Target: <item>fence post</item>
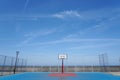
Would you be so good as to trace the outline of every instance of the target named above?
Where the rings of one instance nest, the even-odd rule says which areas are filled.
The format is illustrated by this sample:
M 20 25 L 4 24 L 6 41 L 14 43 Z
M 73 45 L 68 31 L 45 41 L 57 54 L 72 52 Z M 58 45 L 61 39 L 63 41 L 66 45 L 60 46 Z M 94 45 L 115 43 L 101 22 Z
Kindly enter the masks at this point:
M 10 73 L 11 74 L 12 74 L 13 62 L 14 58 L 12 57 L 11 61 L 11 65 L 10 68 L 11 66 Z
M 25 70 L 27 73 L 27 60 L 25 60 Z
M 92 72 L 94 72 L 94 63 L 92 66 Z
M 52 69 L 51 65 L 49 66 L 50 72 L 52 72 L 51 67 Z
M 102 64 L 101 59 L 101 55 L 97 55 L 99 56 L 99 61 L 100 71 L 102 71 Z
M 23 66 L 23 62 L 24 60 L 22 58 L 21 67 L 21 73 L 23 70 L 22 71 Z
M 84 73 L 85 71 L 84 65 L 83 64 L 83 68 L 82 66 L 83 70 Z
M 18 60 L 19 51 L 16 51 L 16 59 L 14 69 L 14 75 L 16 72 L 16 68 Z
M 120 70 L 120 57 L 119 59 L 119 72 Z

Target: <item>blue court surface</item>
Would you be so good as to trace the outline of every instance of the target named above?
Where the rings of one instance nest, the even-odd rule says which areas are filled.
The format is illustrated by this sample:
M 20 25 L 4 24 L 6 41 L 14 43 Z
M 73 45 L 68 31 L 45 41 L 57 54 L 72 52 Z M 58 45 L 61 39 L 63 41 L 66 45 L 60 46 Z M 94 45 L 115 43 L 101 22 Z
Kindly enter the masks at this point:
M 52 77 L 48 76 L 49 74 L 50 73 L 42 72 L 25 72 L 27 73 L 15 74 L 16 75 L 2 76 L 1 75 L 0 80 L 120 80 L 120 76 L 114 76 L 110 74 L 97 72 L 83 72 L 77 73 L 76 72 L 77 76 L 71 77 Z

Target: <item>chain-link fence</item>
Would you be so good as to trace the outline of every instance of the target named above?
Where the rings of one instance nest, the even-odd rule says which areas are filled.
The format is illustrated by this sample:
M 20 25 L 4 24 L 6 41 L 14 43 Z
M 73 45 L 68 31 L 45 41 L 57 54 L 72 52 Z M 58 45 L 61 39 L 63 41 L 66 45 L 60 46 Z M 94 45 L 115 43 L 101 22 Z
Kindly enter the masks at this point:
M 111 56 L 106 53 L 102 53 L 104 54 L 88 55 L 82 55 L 76 54 L 78 55 L 72 54 L 68 55 L 68 59 L 64 60 L 64 71 L 67 72 L 120 72 L 120 63 L 119 56 Z M 29 57 L 29 63 L 31 60 L 31 64 L 33 65 L 37 65 L 35 66 L 27 66 L 27 67 L 26 71 L 31 72 L 61 72 L 61 60 L 58 59 L 56 55 L 52 55 L 46 56 L 47 55 L 43 55 L 39 56 L 33 56 Z
M 14 70 L 17 72 L 15 73 L 24 72 L 61 72 L 61 60 L 58 60 L 56 56 L 32 56 L 30 57 L 29 55 L 29 63 L 31 59 L 31 63 L 27 64 L 27 60 L 26 60 L 19 58 L 18 59 L 16 57 L 12 57 L 0 55 L 0 75 L 14 74 Z M 85 56 L 77 55 L 78 56 L 74 55 L 69 55 L 69 58 L 68 59 L 64 61 L 64 71 L 67 72 L 119 72 L 120 70 L 120 59 L 116 57 L 112 56 L 110 56 L 105 53 L 106 54 L 102 54 L 91 56 L 93 55 L 89 56 L 83 55 Z M 31 66 L 29 65 L 34 65 L 32 66 Z M 17 59 L 17 61 L 15 60 Z M 37 66 L 33 66 L 35 65 Z
M 0 55 L 0 75 L 3 75 L 14 74 L 14 69 L 16 72 L 16 73 L 20 72 L 24 72 L 26 68 L 27 60 L 19 58 L 17 59 L 17 63 L 16 60 L 16 59 L 17 58 L 8 56 Z M 16 66 L 15 67 L 15 62 L 16 62 Z M 16 71 L 15 69 L 16 67 Z

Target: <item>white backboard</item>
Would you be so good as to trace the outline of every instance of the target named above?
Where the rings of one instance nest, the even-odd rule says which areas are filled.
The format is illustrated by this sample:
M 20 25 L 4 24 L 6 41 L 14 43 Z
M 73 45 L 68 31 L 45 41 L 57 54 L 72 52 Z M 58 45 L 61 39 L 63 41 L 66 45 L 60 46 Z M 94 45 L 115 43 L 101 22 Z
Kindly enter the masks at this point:
M 67 59 L 67 54 L 59 54 L 58 57 L 60 59 Z

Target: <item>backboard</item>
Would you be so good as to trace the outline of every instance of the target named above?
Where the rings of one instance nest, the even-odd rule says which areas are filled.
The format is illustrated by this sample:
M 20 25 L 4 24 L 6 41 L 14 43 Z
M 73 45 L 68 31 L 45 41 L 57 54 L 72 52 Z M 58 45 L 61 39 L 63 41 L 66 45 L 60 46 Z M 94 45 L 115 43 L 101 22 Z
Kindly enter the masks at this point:
M 59 54 L 58 57 L 60 59 L 67 59 L 67 54 Z

